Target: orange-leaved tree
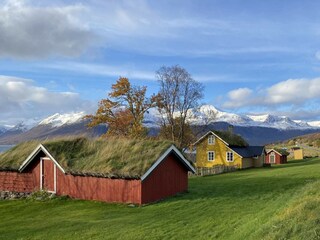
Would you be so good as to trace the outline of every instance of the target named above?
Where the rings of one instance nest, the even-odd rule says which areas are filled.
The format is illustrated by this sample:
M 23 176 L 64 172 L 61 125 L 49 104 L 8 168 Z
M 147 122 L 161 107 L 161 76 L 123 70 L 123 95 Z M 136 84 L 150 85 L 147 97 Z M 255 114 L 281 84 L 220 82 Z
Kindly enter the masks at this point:
M 132 86 L 128 79 L 129 78 L 120 77 L 116 83 L 112 85 L 112 91 L 108 94 L 109 98 L 101 100 L 95 115 L 87 115 L 86 117 L 91 120 L 88 126 L 92 127 L 104 123 L 108 124 L 108 130 L 107 135 L 109 135 L 139 137 L 144 137 L 147 133 L 147 129 L 143 125 L 144 114 L 151 108 L 156 106 L 156 103 L 159 101 L 160 95 L 152 95 L 149 99 L 146 95 L 147 88 L 144 86 Z

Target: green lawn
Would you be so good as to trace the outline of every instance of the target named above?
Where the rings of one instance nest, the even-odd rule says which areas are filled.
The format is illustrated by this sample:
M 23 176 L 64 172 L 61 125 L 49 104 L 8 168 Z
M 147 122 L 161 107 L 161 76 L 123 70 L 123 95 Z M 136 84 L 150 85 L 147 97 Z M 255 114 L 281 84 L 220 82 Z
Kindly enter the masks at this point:
M 320 159 L 310 159 L 301 161 L 292 161 L 285 165 L 269 168 L 245 170 L 226 174 L 204 177 L 195 177 L 190 179 L 189 193 L 180 195 L 158 203 L 140 207 L 86 201 L 53 199 L 44 202 L 27 200 L 0 201 L 0 239 L 7 239 L 196 239 L 320 239 Z

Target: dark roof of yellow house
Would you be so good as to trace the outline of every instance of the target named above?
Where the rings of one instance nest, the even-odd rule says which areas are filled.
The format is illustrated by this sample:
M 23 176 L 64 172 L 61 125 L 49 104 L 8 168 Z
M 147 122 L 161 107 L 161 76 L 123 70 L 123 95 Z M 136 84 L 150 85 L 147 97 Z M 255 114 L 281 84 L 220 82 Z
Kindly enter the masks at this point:
M 241 156 L 241 157 L 246 158 L 250 158 L 259 156 L 263 155 L 263 154 L 265 150 L 264 146 L 248 146 L 242 147 L 234 146 L 230 146 L 230 148 Z

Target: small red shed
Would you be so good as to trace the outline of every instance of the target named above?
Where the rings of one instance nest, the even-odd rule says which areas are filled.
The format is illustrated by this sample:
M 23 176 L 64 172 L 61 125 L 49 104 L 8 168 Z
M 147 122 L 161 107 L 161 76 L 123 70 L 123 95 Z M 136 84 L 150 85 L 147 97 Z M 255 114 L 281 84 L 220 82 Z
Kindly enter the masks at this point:
M 280 149 L 272 149 L 268 150 L 266 155 L 265 162 L 265 163 L 272 164 L 283 164 L 287 163 L 287 157 L 289 154 L 286 150 Z
M 143 204 L 160 200 L 178 193 L 188 191 L 188 171 L 195 172 L 194 168 L 175 146 L 163 141 L 144 140 L 142 143 L 137 141 L 109 140 L 96 141 L 79 138 L 81 139 L 46 142 L 37 146 L 31 154 L 20 164 L 22 158 L 20 153 L 28 147 L 28 143 L 19 145 L 5 153 L 0 155 L 0 191 L 29 192 L 44 190 L 60 195 L 68 195 L 73 198 L 111 202 Z

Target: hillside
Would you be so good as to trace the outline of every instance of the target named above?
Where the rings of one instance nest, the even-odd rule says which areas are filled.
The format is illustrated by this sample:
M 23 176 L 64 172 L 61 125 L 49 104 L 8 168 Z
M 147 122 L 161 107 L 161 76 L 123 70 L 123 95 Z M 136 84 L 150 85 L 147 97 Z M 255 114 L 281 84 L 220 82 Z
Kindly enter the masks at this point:
M 311 147 L 316 147 L 320 148 L 320 133 L 311 133 L 313 134 L 308 134 L 300 136 L 295 137 L 286 141 L 283 141 L 283 143 L 285 143 L 289 145 L 295 145 L 293 144 L 300 145 L 307 145 Z
M 320 133 L 311 133 L 313 134 L 308 134 L 294 137 L 287 140 L 274 143 L 267 146 L 269 148 L 283 148 L 290 149 L 294 147 L 299 147 L 303 149 L 304 151 L 304 156 L 307 157 L 315 157 L 320 156 Z M 293 154 L 290 154 L 288 158 L 293 158 Z
M 320 177 L 320 159 L 308 159 L 301 161 L 292 161 L 285 165 L 269 168 L 245 170 L 221 175 L 202 177 L 193 177 L 189 179 L 189 192 L 160 202 L 141 207 L 135 207 L 131 205 L 109 204 L 91 201 L 69 200 L 65 198 L 42 201 L 25 200 L 5 201 L 0 201 L 1 220 L 0 225 L 0 236 L 4 239 L 18 239 L 22 237 L 26 239 L 157 239 L 246 239 L 250 240 L 263 239 L 317 239 L 320 234 Z

